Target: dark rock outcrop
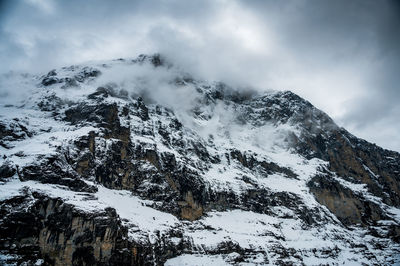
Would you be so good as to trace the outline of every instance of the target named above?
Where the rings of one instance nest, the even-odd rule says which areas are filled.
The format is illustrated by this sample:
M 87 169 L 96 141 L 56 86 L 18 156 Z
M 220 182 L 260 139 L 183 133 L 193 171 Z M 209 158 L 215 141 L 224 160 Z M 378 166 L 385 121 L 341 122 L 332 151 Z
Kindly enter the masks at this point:
M 179 232 L 171 232 L 171 236 L 163 236 L 155 246 L 149 243 L 138 243 L 128 240 L 127 231 L 114 209 L 108 208 L 101 212 L 90 213 L 79 210 L 57 198 L 50 198 L 44 195 L 26 190 L 24 195 L 11 198 L 0 202 L 1 225 L 0 232 L 0 251 L 11 252 L 15 257 L 3 262 L 12 263 L 29 262 L 33 264 L 39 259 L 44 259 L 44 265 L 146 265 L 150 263 L 161 266 L 168 258 L 178 255 L 183 247 L 177 247 L 169 241 L 169 237 L 179 236 Z
M 39 258 L 47 265 L 162 265 L 167 259 L 186 253 L 218 255 L 231 264 L 246 263 L 307 264 L 307 257 L 324 258 L 324 262 L 334 261 L 342 256 L 341 250 L 362 252 L 361 257 L 382 262 L 398 247 L 390 246 L 400 242 L 400 226 L 390 207 L 400 207 L 400 154 L 383 149 L 355 137 L 335 124 L 331 118 L 292 92 L 273 92 L 261 95 L 251 90 L 236 91 L 223 83 L 208 84 L 183 74 L 168 81 L 168 86 L 193 89 L 190 110 L 162 106 L 139 88 L 131 90 L 118 83 L 95 84 L 94 80 L 111 66 L 105 64 L 98 68 L 74 66 L 52 71 L 39 79 L 38 94 L 30 104 L 40 115 L 32 117 L 41 122 L 30 126 L 27 119 L 0 121 L 0 144 L 6 153 L 0 166 L 0 183 L 14 189 L 0 204 L 0 253 L 14 255 L 6 262 L 34 264 Z M 172 221 L 164 229 L 139 232 L 142 228 L 139 219 L 120 219 L 115 209 L 103 206 L 115 206 L 112 195 L 99 196 L 111 190 L 128 190 L 132 201 L 150 212 L 161 212 Z M 224 233 L 237 229 L 236 223 L 212 226 L 206 223 L 224 215 L 236 217 L 247 214 L 255 215 L 245 226 L 261 226 L 251 237 L 263 237 L 261 241 L 245 246 Z M 321 236 L 328 244 L 321 248 L 294 248 L 284 241 L 296 232 L 305 232 L 310 239 Z M 112 63 L 124 65 L 149 65 L 150 69 L 171 68 L 170 64 L 161 55 L 143 56 L 133 60 L 118 59 Z M 56 198 L 53 194 L 45 195 L 43 186 L 52 191 L 65 191 L 84 200 L 99 201 L 96 211 L 82 209 L 69 203 L 67 196 Z M 62 96 L 69 91 L 96 84 L 89 92 L 73 99 Z M 16 145 L 30 138 L 41 148 L 31 154 Z M 208 246 L 200 234 L 206 232 L 221 237 Z M 368 237 L 368 245 L 349 237 L 352 233 Z M 271 139 L 271 154 L 262 146 Z M 15 187 L 22 188 L 26 183 L 33 186 L 17 191 Z M 386 254 L 379 257 L 377 250 Z M 258 246 L 265 238 L 266 244 Z M 53 123 L 47 127 L 47 119 Z
M 4 147 L 5 148 L 9 148 L 10 144 L 9 143 L 13 141 L 20 140 L 27 138 L 32 136 L 33 134 L 24 124 L 19 121 L 19 119 L 14 119 L 14 120 L 7 123 L 0 121 L 0 146 Z

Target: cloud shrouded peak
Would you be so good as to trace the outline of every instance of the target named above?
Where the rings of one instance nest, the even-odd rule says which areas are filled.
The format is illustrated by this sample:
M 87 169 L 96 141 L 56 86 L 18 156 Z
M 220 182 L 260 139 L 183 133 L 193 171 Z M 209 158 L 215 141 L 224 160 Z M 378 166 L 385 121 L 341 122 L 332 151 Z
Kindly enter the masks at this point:
M 263 89 L 292 90 L 333 116 L 338 123 L 358 135 L 387 148 L 400 150 L 399 125 L 400 110 L 397 103 L 400 98 L 399 79 L 397 71 L 400 67 L 400 6 L 397 1 L 278 1 L 121 1 L 117 3 L 108 1 L 74 1 L 62 2 L 50 0 L 28 0 L 24 1 L 2 1 L 0 7 L 0 73 L 15 70 L 33 72 L 46 72 L 51 69 L 92 60 L 133 57 L 139 54 L 150 54 L 158 52 L 173 60 L 174 64 L 203 79 L 220 80 L 238 87 L 253 87 Z

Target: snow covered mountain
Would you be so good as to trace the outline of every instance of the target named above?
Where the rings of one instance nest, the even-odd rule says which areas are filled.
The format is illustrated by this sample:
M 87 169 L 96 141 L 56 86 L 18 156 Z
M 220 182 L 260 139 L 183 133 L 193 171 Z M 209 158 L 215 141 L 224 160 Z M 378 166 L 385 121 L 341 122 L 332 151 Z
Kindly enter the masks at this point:
M 0 111 L 0 263 L 34 265 L 335 265 L 389 265 L 400 263 L 400 154 L 379 147 L 356 137 L 337 125 L 324 113 L 290 91 L 268 91 L 264 93 L 243 89 L 237 90 L 222 83 L 197 80 L 157 55 L 141 56 L 132 60 L 121 59 L 108 62 L 97 62 L 58 69 L 41 76 L 10 74 L 1 77 L 1 86 L 9 88 L 9 95 L 3 95 Z M 9 102 L 14 92 L 23 92 L 13 102 Z

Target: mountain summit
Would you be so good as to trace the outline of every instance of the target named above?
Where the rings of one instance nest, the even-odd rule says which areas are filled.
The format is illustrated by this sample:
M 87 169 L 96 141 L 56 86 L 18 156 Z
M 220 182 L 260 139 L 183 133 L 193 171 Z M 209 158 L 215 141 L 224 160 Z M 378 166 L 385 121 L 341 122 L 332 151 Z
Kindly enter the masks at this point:
M 388 265 L 400 263 L 400 153 L 383 149 L 356 137 L 337 125 L 329 116 L 290 91 L 267 91 L 263 93 L 249 89 L 235 89 L 223 83 L 198 80 L 158 55 L 142 55 L 135 59 L 122 59 L 71 66 L 53 70 L 42 76 L 10 74 L 1 77 L 1 85 L 21 92 L 20 97 L 0 106 L 0 260 L 1 264 L 52 265 L 335 265 L 347 264 Z

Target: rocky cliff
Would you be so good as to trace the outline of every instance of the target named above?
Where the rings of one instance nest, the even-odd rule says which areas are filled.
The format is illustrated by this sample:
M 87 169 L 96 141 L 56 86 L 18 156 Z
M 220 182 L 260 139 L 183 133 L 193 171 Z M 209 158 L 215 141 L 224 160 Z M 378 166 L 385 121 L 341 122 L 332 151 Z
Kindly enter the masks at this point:
M 222 83 L 197 80 L 157 55 L 143 56 L 133 59 L 126 59 L 72 66 L 54 70 L 42 76 L 12 74 L 3 77 L 4 83 L 26 92 L 26 97 L 0 107 L 0 260 L 1 264 L 50 265 L 233 265 L 329 265 L 348 264 L 389 265 L 400 263 L 400 153 L 386 150 L 356 137 L 336 125 L 332 119 L 305 100 L 288 91 L 269 91 L 262 93 L 250 90 L 237 90 Z

